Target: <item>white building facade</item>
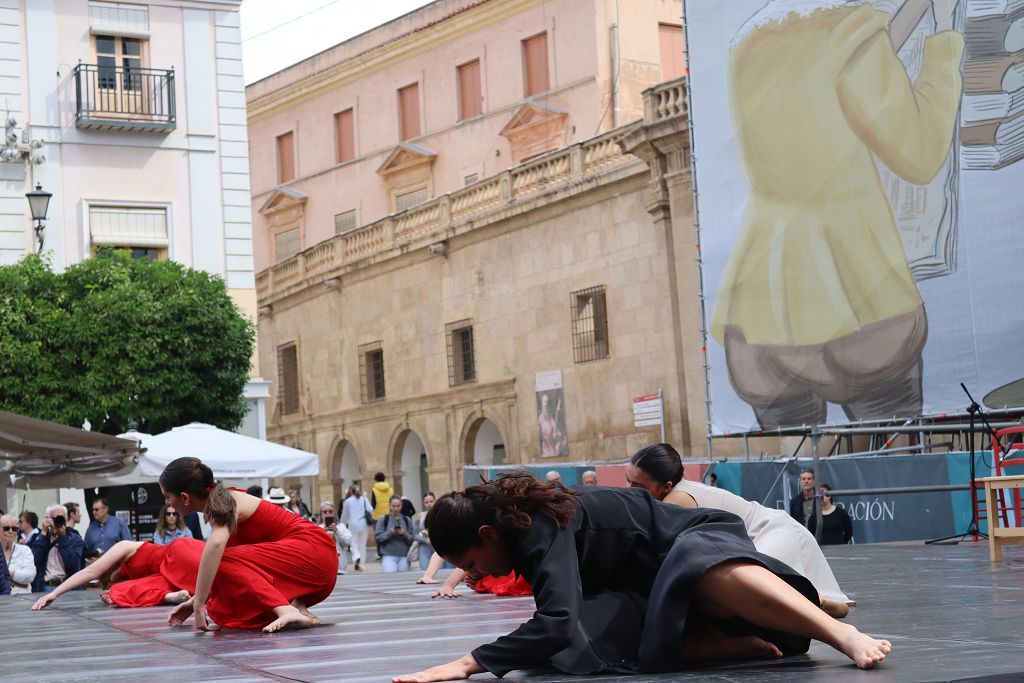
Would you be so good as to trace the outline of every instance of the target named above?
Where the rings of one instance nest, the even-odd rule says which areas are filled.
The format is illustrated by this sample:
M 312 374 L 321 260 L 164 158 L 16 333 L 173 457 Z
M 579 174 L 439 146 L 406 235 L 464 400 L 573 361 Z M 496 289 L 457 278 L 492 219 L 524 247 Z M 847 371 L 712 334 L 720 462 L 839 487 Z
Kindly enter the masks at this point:
M 25 193 L 38 185 L 53 194 L 43 232 L 43 249 L 57 270 L 95 255 L 97 248 L 106 245 L 129 249 L 138 258 L 166 258 L 222 277 L 241 312 L 255 320 L 256 302 L 253 261 L 248 149 L 238 10 L 242 0 L 139 0 L 131 3 L 82 0 L 0 0 L 0 112 L 7 114 L 7 146 L 0 154 L 0 264 L 11 264 L 38 247 Z M 245 391 L 252 410 L 240 432 L 265 438 L 264 400 L 268 384 L 254 375 Z

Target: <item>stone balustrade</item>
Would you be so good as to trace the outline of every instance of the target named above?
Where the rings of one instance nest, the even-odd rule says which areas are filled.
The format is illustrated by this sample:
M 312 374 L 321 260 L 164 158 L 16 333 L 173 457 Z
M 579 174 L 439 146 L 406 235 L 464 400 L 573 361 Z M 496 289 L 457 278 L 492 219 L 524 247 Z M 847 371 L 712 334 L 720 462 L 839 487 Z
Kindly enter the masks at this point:
M 542 155 L 496 175 L 386 218 L 333 237 L 259 273 L 256 278 L 257 292 L 261 301 L 274 300 L 341 272 L 384 258 L 401 254 L 411 249 L 422 248 L 455 235 L 466 225 L 478 226 L 486 223 L 488 216 L 498 217 L 508 207 L 594 179 L 628 165 L 641 163 L 636 157 L 624 153 L 618 143 L 623 131 L 621 129 Z
M 661 83 L 643 92 L 645 108 L 644 123 L 652 123 L 685 115 L 687 111 L 687 80 L 685 76 L 674 80 Z

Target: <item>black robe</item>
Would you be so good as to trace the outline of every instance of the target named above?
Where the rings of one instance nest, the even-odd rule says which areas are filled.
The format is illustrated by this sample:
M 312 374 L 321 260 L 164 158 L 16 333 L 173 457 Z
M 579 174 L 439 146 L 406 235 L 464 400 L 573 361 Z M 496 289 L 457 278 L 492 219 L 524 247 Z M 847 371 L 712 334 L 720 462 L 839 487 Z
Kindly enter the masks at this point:
M 578 491 L 580 505 L 568 529 L 560 530 L 548 517 L 535 516 L 531 528 L 507 539 L 513 566 L 533 587 L 537 609 L 532 618 L 511 633 L 471 652 L 481 666 L 500 678 L 512 670 L 552 666 L 569 674 L 665 672 L 681 670 L 684 633 L 689 616 L 692 629 L 706 618 L 690 606 L 694 588 L 707 570 L 728 560 L 745 559 L 768 568 L 817 605 L 819 596 L 810 582 L 783 563 L 756 551 L 740 518 L 728 512 L 709 509 L 687 509 L 658 502 L 642 489 L 587 487 Z M 776 644 L 787 655 L 805 653 L 810 639 L 758 628 L 738 619 L 716 623 L 731 635 L 756 634 Z

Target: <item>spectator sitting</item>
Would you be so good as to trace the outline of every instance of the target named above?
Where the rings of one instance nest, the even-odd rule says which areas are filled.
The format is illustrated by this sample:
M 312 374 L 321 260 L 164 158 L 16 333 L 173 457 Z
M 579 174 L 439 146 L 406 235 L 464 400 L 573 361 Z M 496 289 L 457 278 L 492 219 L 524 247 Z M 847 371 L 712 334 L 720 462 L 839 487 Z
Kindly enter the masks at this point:
M 1 515 L 0 520 L 0 541 L 8 570 L 12 594 L 31 593 L 31 586 L 36 574 L 36 568 L 34 556 L 29 547 L 18 542 L 19 530 L 17 519 L 12 515 Z
M 68 529 L 74 529 L 82 520 L 82 515 L 80 506 L 74 502 L 66 502 L 64 506 L 68 512 L 67 525 Z
M 47 593 L 52 591 L 66 579 L 81 569 L 84 545 L 82 538 L 77 530 L 66 528 L 67 512 L 63 505 L 50 505 L 46 510 L 42 531 L 49 548 L 44 568 L 42 592 Z
M 819 545 L 834 545 L 849 544 L 853 537 L 852 521 L 845 509 L 834 505 L 832 498 L 825 494 L 832 489 L 828 484 L 821 484 L 820 489 L 822 496 L 821 501 L 823 526 Z M 816 516 L 812 516 L 807 526 L 813 535 L 816 531 L 817 521 Z
M 554 470 L 547 472 L 546 477 L 546 482 L 551 482 L 560 481 L 561 479 L 560 473 Z
M 352 542 L 352 534 L 348 528 L 338 520 L 334 505 L 329 501 L 322 501 L 320 508 L 320 526 L 334 539 L 339 557 L 338 575 L 344 575 L 347 567 L 348 557 Z
M 813 469 L 804 469 L 799 476 L 799 481 L 801 489 L 801 494 L 790 501 L 790 513 L 792 517 L 805 526 L 809 525 L 809 519 L 815 516 L 815 481 Z
M 256 485 L 252 485 L 247 488 L 246 491 L 247 494 L 261 499 L 264 497 L 263 490 L 262 486 Z
M 298 515 L 302 518 L 308 520 L 312 517 L 311 513 L 308 507 L 301 499 L 299 492 L 293 489 L 288 492 L 289 500 L 285 508 Z
M 389 510 L 389 502 L 394 493 L 392 486 L 386 480 L 386 475 L 382 472 L 377 472 L 374 476 L 374 482 L 371 493 L 371 504 L 373 507 L 373 516 L 376 521 L 387 515 Z
M 109 503 L 106 498 L 99 497 L 93 500 L 91 509 L 93 518 L 85 534 L 85 556 L 88 562 L 93 561 L 107 551 L 117 542 L 123 540 L 132 540 L 132 535 L 126 524 L 115 515 L 111 515 Z
M 49 547 L 48 540 L 43 536 L 38 528 L 38 517 L 33 511 L 23 511 L 19 518 L 19 525 L 21 533 L 18 543 L 28 548 L 32 553 L 36 569 L 36 573 L 32 583 L 32 592 L 42 592 L 43 578 Z
M 409 571 L 408 551 L 413 541 L 412 524 L 410 519 L 401 515 L 402 502 L 400 497 L 392 496 L 390 500 L 390 514 L 382 516 L 377 522 L 375 532 L 375 538 L 378 548 L 378 552 L 382 555 L 383 573 L 391 573 Z
M 286 509 L 289 502 L 289 498 L 282 488 L 271 488 L 268 495 L 264 499 L 273 504 Z
M 175 510 L 172 506 L 164 505 L 161 510 L 159 517 L 156 523 L 156 529 L 153 536 L 153 543 L 157 545 L 168 545 L 174 540 L 178 538 L 192 538 L 192 534 L 186 525 L 179 512 Z
M 581 477 L 581 481 L 583 486 L 598 486 L 598 477 L 596 471 L 588 470 L 583 473 Z

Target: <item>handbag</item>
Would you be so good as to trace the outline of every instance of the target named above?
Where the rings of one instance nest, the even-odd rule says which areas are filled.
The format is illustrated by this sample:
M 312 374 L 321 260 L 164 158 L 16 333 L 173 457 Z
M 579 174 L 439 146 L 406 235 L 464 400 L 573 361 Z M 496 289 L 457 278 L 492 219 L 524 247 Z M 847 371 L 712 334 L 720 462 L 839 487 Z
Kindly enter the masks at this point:
M 364 517 L 366 522 L 368 526 L 373 527 L 375 524 L 375 520 L 371 511 L 364 497 L 363 499 L 364 505 Z

